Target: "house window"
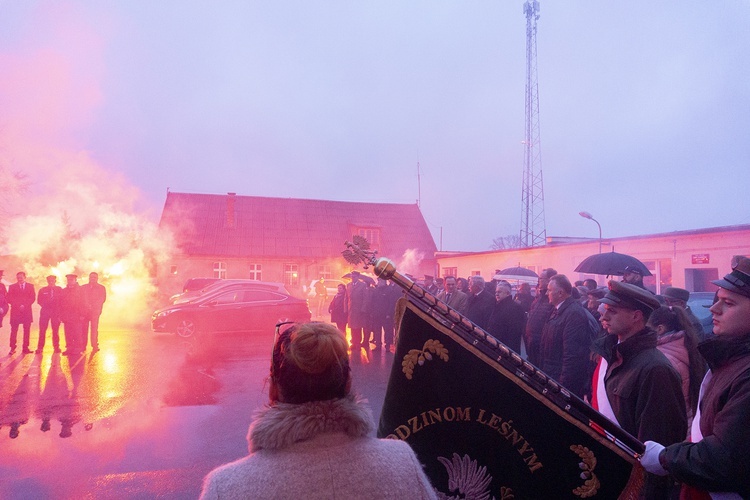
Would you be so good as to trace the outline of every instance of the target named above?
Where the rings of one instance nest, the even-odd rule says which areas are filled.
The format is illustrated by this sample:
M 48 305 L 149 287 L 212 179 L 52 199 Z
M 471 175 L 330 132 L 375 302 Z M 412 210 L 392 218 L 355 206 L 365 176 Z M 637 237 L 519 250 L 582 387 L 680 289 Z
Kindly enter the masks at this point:
M 470 276 L 481 276 L 481 271 L 479 270 L 473 270 L 470 272 Z
M 457 271 L 457 267 L 446 267 L 444 268 L 443 269 L 443 275 L 444 277 L 451 276 L 457 277 L 458 275 Z
M 299 286 L 299 266 L 296 264 L 284 264 L 284 284 L 291 286 Z
M 370 244 L 371 248 L 379 249 L 380 245 L 380 229 L 376 228 L 358 228 L 355 230 L 355 234 L 364 237 Z
M 225 262 L 213 262 L 213 268 L 214 278 L 225 279 L 227 276 L 227 268 Z
M 332 276 L 332 270 L 330 265 L 320 265 L 318 268 L 318 278 L 330 279 Z
M 177 266 L 175 265 L 171 265 L 170 268 L 170 274 L 175 275 L 177 274 Z
M 262 279 L 262 268 L 261 264 L 249 264 L 249 279 L 261 281 Z

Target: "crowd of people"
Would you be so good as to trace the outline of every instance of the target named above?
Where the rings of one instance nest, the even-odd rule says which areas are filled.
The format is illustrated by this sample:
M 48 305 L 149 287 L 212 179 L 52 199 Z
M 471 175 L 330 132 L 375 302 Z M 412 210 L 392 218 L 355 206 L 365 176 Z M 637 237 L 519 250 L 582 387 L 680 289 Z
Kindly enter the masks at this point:
M 487 282 L 477 275 L 463 281 L 450 275 L 440 281 L 426 278 L 423 288 L 520 352 L 524 350 L 529 360 L 646 445 L 641 464 L 647 472 L 641 498 L 750 498 L 750 362 L 750 258 L 738 257 L 730 274 L 714 282 L 719 287 L 712 311 L 714 332 L 702 341 L 685 307 L 690 292 L 670 286 L 658 297 L 632 278 L 609 282 L 606 288 L 597 287 L 593 280 L 572 284 L 568 278 L 549 268 L 541 272 L 535 297 L 528 286 L 521 286 L 513 297 L 511 284 L 503 281 Z M 383 281 L 372 287 L 354 272 L 350 287 L 341 286 L 329 309 L 338 328 L 326 323 L 297 324 L 277 335 L 271 363 L 269 406 L 261 412 L 249 431 L 250 456 L 214 470 L 205 480 L 202 498 L 293 495 L 299 493 L 324 499 L 334 491 L 361 495 L 359 487 L 376 477 L 373 498 L 436 497 L 412 452 L 401 442 L 391 444 L 369 437 L 371 418 L 350 391 L 351 383 L 345 336 L 347 322 L 353 329 L 352 344 L 365 342 L 367 325 L 374 324 L 365 312 L 378 291 L 392 303 L 402 293 Z M 341 467 L 360 473 L 334 474 L 323 473 Z M 288 475 L 289 465 L 300 473 Z M 382 483 L 381 476 L 396 479 Z
M 351 332 L 351 346 L 356 349 L 360 348 L 371 349 L 376 351 L 384 349 L 390 353 L 394 343 L 394 315 L 396 302 L 403 294 L 402 289 L 393 283 L 381 278 L 375 280 L 354 270 L 351 274 L 351 282 L 347 285 L 339 284 L 337 292 L 329 305 L 328 310 L 331 315 L 331 322 L 335 324 L 341 332 L 345 333 L 348 324 Z
M 57 286 L 57 278 L 54 274 L 46 277 L 47 284 L 36 293 L 34 285 L 26 281 L 26 273 L 22 271 L 16 272 L 16 282 L 7 287 L 1 281 L 4 272 L 0 269 L 0 327 L 5 316 L 9 311 L 10 335 L 10 356 L 17 352 L 19 328 L 23 330 L 21 353 L 41 355 L 45 349 L 48 327 L 50 331 L 54 354 L 61 352 L 59 329 L 63 325 L 65 348 L 63 355 L 79 355 L 86 351 L 90 344 L 93 353 L 99 351 L 99 341 L 98 337 L 99 321 L 107 295 L 105 287 L 98 282 L 98 273 L 92 271 L 88 277 L 88 283 L 80 286 L 77 274 L 67 274 L 65 288 Z M 35 351 L 31 351 L 31 325 L 33 321 L 32 305 L 36 302 L 40 306 L 38 338 Z
M 522 283 L 513 295 L 513 286 L 505 280 L 485 281 L 481 276 L 437 278 L 425 276 L 422 287 L 500 340 L 638 439 L 648 444 L 643 463 L 648 472 L 644 494 L 648 498 L 665 498 L 678 495 L 679 488 L 693 495 L 697 490 L 738 492 L 743 498 L 750 494 L 750 482 L 742 472 L 750 470 L 750 460 L 740 449 L 750 443 L 750 291 L 750 259 L 739 258 L 728 276 L 714 283 L 720 286 L 712 310 L 716 334 L 704 334 L 702 325 L 687 304 L 691 292 L 677 287 L 665 287 L 659 296 L 644 287 L 642 271 L 634 266 L 624 269 L 621 281 L 611 281 L 601 288 L 593 278 L 573 283 L 550 267 L 541 271 L 535 295 L 528 283 Z M 393 305 L 402 292 L 382 279 L 374 287 L 355 272 L 350 286 L 341 285 L 330 306 L 331 319 L 343 333 L 349 324 L 354 347 L 369 341 L 379 347 L 383 331 L 386 347 L 393 341 Z M 723 467 L 720 471 L 711 465 L 713 460 Z

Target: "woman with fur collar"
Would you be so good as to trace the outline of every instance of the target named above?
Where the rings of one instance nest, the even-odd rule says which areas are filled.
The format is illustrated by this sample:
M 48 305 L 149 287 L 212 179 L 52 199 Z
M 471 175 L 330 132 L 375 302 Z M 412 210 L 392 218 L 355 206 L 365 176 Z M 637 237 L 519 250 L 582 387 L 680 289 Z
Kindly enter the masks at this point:
M 334 326 L 326 323 L 311 322 L 303 324 L 292 324 L 278 335 L 273 349 L 269 388 L 269 405 L 257 414 L 249 429 L 248 438 L 250 455 L 216 469 L 205 477 L 201 499 L 247 498 L 426 498 L 437 498 L 415 454 L 405 442 L 371 437 L 374 425 L 369 408 L 351 393 L 351 378 L 345 337 Z

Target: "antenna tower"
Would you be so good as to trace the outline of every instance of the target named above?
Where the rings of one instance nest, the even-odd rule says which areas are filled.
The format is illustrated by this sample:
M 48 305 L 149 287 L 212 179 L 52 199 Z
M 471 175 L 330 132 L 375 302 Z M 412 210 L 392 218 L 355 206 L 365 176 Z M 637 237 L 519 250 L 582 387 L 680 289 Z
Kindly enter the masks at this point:
M 538 84 L 537 77 L 537 48 L 536 43 L 537 21 L 539 17 L 539 0 L 527 0 L 524 4 L 524 13 L 526 17 L 526 78 L 525 101 L 525 134 L 524 147 L 525 151 L 523 179 L 522 184 L 522 216 L 520 234 L 521 245 L 525 247 L 541 246 L 546 244 L 546 232 L 544 210 L 544 200 L 541 161 Z

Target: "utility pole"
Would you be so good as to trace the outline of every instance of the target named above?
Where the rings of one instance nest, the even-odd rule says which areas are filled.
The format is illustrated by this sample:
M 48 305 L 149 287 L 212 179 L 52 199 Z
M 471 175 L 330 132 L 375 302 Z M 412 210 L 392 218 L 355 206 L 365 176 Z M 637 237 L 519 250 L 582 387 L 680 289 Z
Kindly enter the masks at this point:
M 541 246 L 546 244 L 546 232 L 544 210 L 544 199 L 541 160 L 538 83 L 537 78 L 537 50 L 536 43 L 537 21 L 539 17 L 539 0 L 527 0 L 524 4 L 524 13 L 527 21 L 526 32 L 526 70 L 525 111 L 524 170 L 522 182 L 522 216 L 520 233 L 521 245 L 525 247 Z

